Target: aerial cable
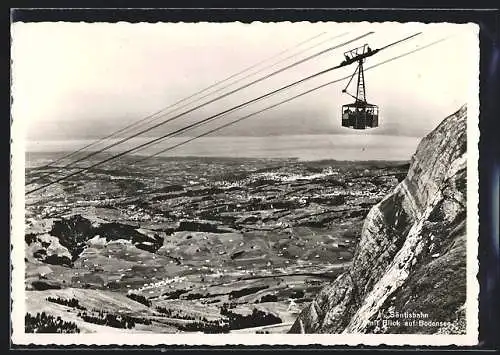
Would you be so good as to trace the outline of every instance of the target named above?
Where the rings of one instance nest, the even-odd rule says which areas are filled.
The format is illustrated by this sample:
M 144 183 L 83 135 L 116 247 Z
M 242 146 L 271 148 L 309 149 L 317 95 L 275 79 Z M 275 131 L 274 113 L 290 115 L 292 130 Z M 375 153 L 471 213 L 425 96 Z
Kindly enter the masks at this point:
M 348 35 L 348 31 L 339 35 L 334 36 L 301 50 L 298 52 L 286 57 L 279 60 L 256 71 L 250 73 L 228 84 L 197 98 L 194 101 L 188 102 L 180 106 L 174 108 L 167 112 L 161 114 L 161 115 L 148 119 L 148 122 L 140 122 L 135 128 L 141 127 L 148 123 L 150 124 L 155 121 L 188 106 L 217 93 L 221 92 L 229 87 L 258 74 L 266 70 L 284 62 L 311 49 L 315 48 L 324 43 L 343 36 Z M 153 115 L 161 113 L 160 111 Z M 237 76 L 233 75 L 232 77 Z M 309 58 L 308 60 L 313 58 Z
M 139 151 L 151 145 L 159 144 L 161 141 L 184 132 L 185 130 L 189 130 L 214 119 L 218 119 L 222 116 L 226 115 L 234 111 L 269 97 L 289 88 L 329 72 L 340 68 L 347 65 L 344 62 L 339 65 L 334 67 L 329 68 L 292 83 L 258 97 L 236 106 L 228 110 L 222 112 L 218 114 L 202 120 L 183 128 L 178 130 L 173 133 L 167 135 L 160 139 L 156 139 L 151 142 L 143 144 Z M 387 48 L 395 44 L 412 38 L 422 33 L 420 32 L 409 36 L 378 49 L 374 50 L 373 53 L 376 53 L 383 49 Z
M 154 139 L 149 142 L 144 143 L 139 146 L 130 149 L 123 153 L 126 154 L 146 147 L 157 143 L 165 139 L 183 132 L 204 123 L 228 114 L 232 112 L 276 94 L 282 91 L 305 82 L 314 78 L 345 66 L 344 63 L 336 66 L 328 68 L 304 78 L 291 83 L 279 88 L 253 99 L 247 101 L 243 103 L 199 121 L 188 125 Z M 125 141 L 141 134 L 141 131 L 133 136 L 123 140 Z M 95 155 L 103 151 L 99 151 L 88 155 L 87 157 Z M 155 128 L 155 126 L 142 132 L 143 133 Z M 86 159 L 83 158 L 73 163 L 75 163 Z M 66 168 L 72 164 L 62 167 Z M 156 126 L 160 126 L 163 123 L 161 123 Z M 113 146 L 119 143 L 112 145 Z
M 351 75 L 331 81 L 311 89 L 267 107 L 220 126 L 198 135 L 187 140 L 161 150 L 149 156 L 144 157 L 133 162 L 132 164 L 136 164 L 157 156 L 171 150 L 195 140 L 203 137 L 220 130 L 259 114 L 276 107 L 308 94 L 316 91 L 336 83 L 349 79 Z M 364 69 L 366 71 L 407 56 L 447 40 L 450 37 L 446 37 L 435 41 L 423 46 L 410 51 L 375 64 Z
M 327 69 L 281 88 L 257 98 L 236 106 L 223 112 L 182 128 L 150 141 L 115 155 L 104 160 L 93 164 L 78 171 L 57 179 L 51 182 L 26 192 L 27 195 L 50 186 L 54 184 L 80 174 L 102 164 L 143 148 L 165 139 L 165 138 L 185 131 L 192 127 L 198 126 L 201 123 L 206 122 L 214 118 L 237 109 L 246 105 L 251 102 L 259 100 L 265 96 L 266 97 L 272 94 L 300 83 L 330 71 L 336 68 L 346 66 L 342 63 L 341 65 Z M 376 66 L 381 65 L 390 61 L 418 51 L 428 47 L 429 46 L 444 40 L 444 39 L 428 45 L 414 50 L 402 55 L 398 56 L 393 59 L 385 61 L 373 66 L 366 68 L 369 69 L 373 68 Z M 350 76 L 333 81 L 310 90 L 297 96 L 298 97 L 326 86 L 342 80 L 348 79 Z M 421 33 L 418 33 L 406 38 L 409 39 Z M 288 98 L 285 102 L 292 100 Z M 277 106 L 279 104 L 275 104 L 273 107 Z M 249 115 L 251 116 L 256 114 L 256 113 Z M 264 111 L 260 110 L 259 113 Z
M 266 94 L 233 107 L 218 114 L 212 116 L 169 133 L 145 143 L 117 154 L 102 161 L 93 164 L 78 171 L 57 179 L 44 185 L 28 191 L 26 194 L 30 194 L 64 180 L 70 177 L 74 176 L 110 161 L 140 149 L 154 144 L 163 140 L 168 137 L 181 133 L 193 127 L 198 126 L 202 123 L 207 122 L 215 118 L 238 109 L 249 104 L 257 101 L 283 90 L 296 85 L 305 81 L 339 68 L 345 66 L 345 64 L 340 64 L 340 65 L 330 68 L 324 70 L 292 83 Z M 312 91 L 333 83 L 333 82 L 322 85 Z M 407 39 L 414 37 L 421 33 L 418 33 L 406 38 Z M 339 80 L 344 80 L 350 76 L 347 77 Z M 414 53 L 411 52 L 407 54 Z
M 43 166 L 36 168 L 41 169 L 50 167 L 54 164 L 77 154 L 82 151 L 100 143 L 105 140 L 125 131 L 145 121 L 150 119 L 166 110 L 171 108 L 213 88 L 230 80 L 265 63 L 266 62 L 282 55 L 296 48 L 327 34 L 327 32 L 322 32 L 303 41 L 272 56 L 260 61 L 257 63 L 243 69 L 238 72 L 212 84 L 198 91 L 191 95 L 179 100 L 168 106 L 126 126 L 79 149 L 63 156 Z M 289 59 L 292 57 L 326 42 L 333 39 L 348 34 L 343 32 L 343 34 L 329 38 L 305 49 L 300 52 L 286 58 Z
M 65 155 L 43 166 L 37 168 L 38 170 L 50 167 L 56 168 L 56 172 L 61 169 L 66 168 L 75 163 L 75 161 L 69 163 L 64 166 L 54 166 L 56 163 L 73 156 L 93 146 L 95 146 L 115 136 L 120 133 L 124 133 L 128 131 L 132 128 L 136 129 L 174 112 L 179 110 L 222 90 L 244 79 L 257 74 L 265 70 L 316 47 L 324 43 L 348 34 L 348 32 L 326 38 L 327 39 L 299 51 L 276 62 L 270 64 L 261 69 L 220 88 L 205 95 L 180 106 L 173 108 L 179 104 L 192 98 L 239 75 L 283 54 L 292 50 L 327 33 L 323 32 L 299 43 L 292 47 L 284 50 L 277 54 L 247 68 L 222 80 L 215 83 L 206 88 L 199 91 L 164 108 L 156 112 L 126 126 L 71 153 Z M 52 172 L 48 172 L 28 182 L 28 184 L 32 184 L 49 176 Z M 171 111 L 163 112 L 169 109 Z
M 368 32 L 348 41 L 323 50 L 300 60 L 275 71 L 251 82 L 241 86 L 217 97 L 177 115 L 170 118 L 132 135 L 117 142 L 110 144 L 79 159 L 63 166 L 62 168 L 67 168 L 74 164 L 96 155 L 108 149 L 123 143 L 133 138 L 157 128 L 205 106 L 209 104 L 222 99 L 230 95 L 246 88 L 280 73 L 328 52 L 358 40 L 374 33 L 375 32 Z M 28 183 L 31 184 L 46 176 L 46 175 Z M 334 70 L 335 67 L 326 71 Z M 312 76 L 307 79 L 308 80 L 315 76 Z M 297 84 L 303 81 L 301 79 Z M 316 76 L 324 73 L 319 73 Z
M 204 95 L 197 99 L 197 101 L 208 97 L 209 96 L 220 92 L 228 87 L 240 82 L 253 76 L 260 73 L 265 70 L 282 63 L 294 57 L 318 46 L 324 43 L 343 36 L 348 35 L 348 31 L 339 35 L 334 36 L 327 39 L 311 46 L 299 52 L 283 58 L 278 61 L 258 70 L 258 71 L 250 73 L 234 81 L 226 86 L 219 88 Z M 176 111 L 189 105 L 189 103 L 177 108 L 172 111 Z M 306 58 L 306 60 L 313 59 L 311 58 Z M 321 53 L 317 55 L 324 54 Z

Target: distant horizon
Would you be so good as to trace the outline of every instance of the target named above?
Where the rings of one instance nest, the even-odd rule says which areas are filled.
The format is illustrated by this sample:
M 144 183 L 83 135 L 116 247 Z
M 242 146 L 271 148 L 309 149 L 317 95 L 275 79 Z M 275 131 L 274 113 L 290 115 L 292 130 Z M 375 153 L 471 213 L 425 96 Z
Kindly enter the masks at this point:
M 409 164 L 412 159 L 386 159 L 382 158 L 378 159 L 360 160 L 346 160 L 330 158 L 306 159 L 301 159 L 298 157 L 249 157 L 241 156 L 237 157 L 227 156 L 182 156 L 156 156 L 151 159 L 168 160 L 200 160 L 207 159 L 216 161 L 219 160 L 236 160 L 247 161 L 251 160 L 268 161 L 285 161 L 308 162 L 315 162 L 319 163 L 324 162 L 348 163 L 367 164 L 374 164 L 387 162 L 393 164 Z M 44 155 L 69 153 L 69 151 L 65 152 L 25 152 L 26 155 Z M 143 155 L 138 154 L 133 156 L 139 157 Z M 36 166 L 31 167 L 27 165 L 26 167 L 32 168 L 36 168 Z M 108 152 L 103 152 L 102 154 L 111 154 Z M 133 155 L 127 155 L 129 158 Z M 71 170 L 71 167 L 67 168 Z
M 288 135 L 255 137 L 251 136 L 226 136 L 204 137 L 180 146 L 158 156 L 161 157 L 206 157 L 211 158 L 220 157 L 227 158 L 272 159 L 295 158 L 301 160 L 323 160 L 358 161 L 380 160 L 391 161 L 408 161 L 415 152 L 422 137 L 410 137 L 379 135 L 328 134 L 318 135 Z M 59 154 L 76 151 L 95 140 L 60 140 L 56 141 L 26 141 L 26 153 L 38 153 Z M 170 138 L 158 145 L 144 150 L 127 154 L 127 156 L 149 156 L 167 148 L 186 141 L 189 137 Z M 140 137 L 104 151 L 108 154 L 116 154 L 137 146 L 144 142 L 148 142 L 152 138 Z M 107 141 L 106 143 L 102 143 L 92 150 L 85 150 L 83 154 L 94 152 L 114 141 Z
M 394 134 L 390 134 L 386 132 L 378 133 L 376 128 L 368 128 L 364 130 L 358 130 L 346 129 L 345 132 L 333 132 L 331 133 L 327 132 L 297 133 L 273 133 L 260 135 L 254 134 L 238 134 L 230 133 L 204 136 L 203 138 L 214 138 L 218 139 L 229 138 L 258 138 L 279 137 L 288 136 L 286 137 L 309 136 L 334 136 L 338 135 L 343 136 L 354 136 L 366 133 L 373 134 L 380 137 L 384 136 L 387 137 L 412 138 L 422 138 L 426 135 Z M 24 141 L 33 142 L 47 142 L 70 141 L 78 142 L 99 141 L 104 138 L 101 136 L 90 136 L 85 138 L 63 139 L 45 138 L 29 139 L 29 138 Z M 160 137 L 156 135 L 144 135 L 139 138 L 150 140 Z M 186 135 L 180 134 L 176 137 L 188 139 L 196 137 L 195 135 Z M 128 138 L 128 136 L 118 136 L 114 139 L 117 140 Z M 165 138 L 169 140 L 173 138 Z M 431 129 L 428 133 L 432 131 Z

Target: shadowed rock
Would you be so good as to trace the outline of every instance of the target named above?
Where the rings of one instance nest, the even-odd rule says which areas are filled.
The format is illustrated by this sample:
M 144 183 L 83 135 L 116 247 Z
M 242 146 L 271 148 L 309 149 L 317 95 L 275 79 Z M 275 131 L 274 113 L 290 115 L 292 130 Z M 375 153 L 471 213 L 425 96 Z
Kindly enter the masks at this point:
M 466 107 L 462 107 L 459 111 L 445 119 L 439 126 L 421 141 L 413 158 L 407 176 L 392 192 L 370 210 L 365 220 L 360 241 L 348 271 L 341 275 L 332 283 L 324 287 L 313 302 L 303 310 L 291 329 L 290 333 L 436 333 L 443 332 L 460 333 L 465 331 L 464 312 L 460 311 L 466 300 L 466 139 Z M 375 321 L 385 319 L 390 312 L 421 312 L 429 315 L 429 320 L 459 325 L 443 327 L 407 326 L 403 322 L 396 326 L 387 326 Z

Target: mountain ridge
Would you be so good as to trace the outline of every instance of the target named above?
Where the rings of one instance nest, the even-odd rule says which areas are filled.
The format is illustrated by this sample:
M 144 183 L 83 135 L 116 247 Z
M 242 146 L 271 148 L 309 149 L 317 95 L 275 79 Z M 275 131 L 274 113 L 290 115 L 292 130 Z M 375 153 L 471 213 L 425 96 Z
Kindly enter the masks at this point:
M 290 330 L 291 333 L 462 333 L 465 329 L 464 310 L 466 276 L 465 272 L 466 158 L 466 106 L 462 106 L 458 111 L 448 117 L 420 142 L 412 158 L 407 176 L 395 189 L 370 210 L 364 222 L 360 241 L 349 269 L 329 285 L 325 286 L 314 300 L 303 310 Z M 400 321 L 391 315 L 405 312 L 420 312 L 426 314 L 428 323 L 423 322 L 411 323 Z

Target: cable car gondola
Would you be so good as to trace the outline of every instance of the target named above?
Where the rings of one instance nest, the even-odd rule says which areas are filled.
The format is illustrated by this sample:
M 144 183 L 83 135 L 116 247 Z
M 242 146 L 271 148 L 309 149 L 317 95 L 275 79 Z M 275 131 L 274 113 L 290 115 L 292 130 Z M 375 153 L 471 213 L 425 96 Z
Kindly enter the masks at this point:
M 366 58 L 367 57 L 373 54 L 373 52 L 367 44 L 344 53 L 345 61 L 341 64 L 346 65 L 357 62 L 358 64 L 346 87 L 342 91 L 355 99 L 355 103 L 346 104 L 342 106 L 341 117 L 341 123 L 343 127 L 355 129 L 362 129 L 379 127 L 379 110 L 378 106 L 367 102 L 366 98 L 366 94 L 364 74 L 363 63 Z M 357 88 L 355 96 L 346 91 L 353 80 L 357 73 Z

